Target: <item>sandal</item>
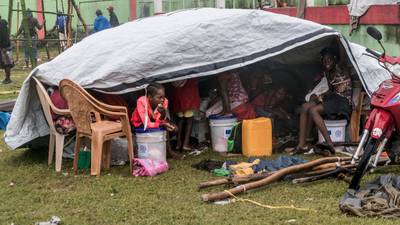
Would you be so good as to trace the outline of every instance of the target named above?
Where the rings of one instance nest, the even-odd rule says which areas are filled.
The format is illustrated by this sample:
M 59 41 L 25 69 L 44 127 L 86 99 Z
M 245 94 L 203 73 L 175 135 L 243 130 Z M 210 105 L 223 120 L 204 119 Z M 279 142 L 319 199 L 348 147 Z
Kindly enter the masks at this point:
M 306 147 L 302 147 L 299 146 L 295 147 L 291 152 L 290 150 L 289 155 L 303 154 L 309 151 L 310 150 Z
M 325 142 L 321 143 L 318 143 L 315 145 L 316 149 L 316 153 L 321 152 L 319 153 L 323 153 L 323 155 L 326 155 L 326 151 L 330 153 L 329 154 L 335 155 L 336 151 L 335 151 L 334 147 Z

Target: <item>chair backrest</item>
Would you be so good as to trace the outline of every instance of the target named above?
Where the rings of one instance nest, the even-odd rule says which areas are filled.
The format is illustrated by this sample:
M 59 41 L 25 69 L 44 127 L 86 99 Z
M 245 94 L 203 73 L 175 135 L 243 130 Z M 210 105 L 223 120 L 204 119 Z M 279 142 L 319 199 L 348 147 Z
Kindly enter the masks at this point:
M 96 121 L 100 121 L 101 119 L 100 114 L 97 109 L 94 102 L 89 98 L 90 94 L 88 93 L 81 87 L 72 81 L 67 79 L 63 79 L 60 83 L 60 91 L 61 95 L 68 103 L 69 108 L 77 130 L 79 132 L 87 135 L 91 135 L 92 131 L 91 130 L 91 124 Z
M 32 77 L 35 81 L 36 82 L 35 86 L 37 91 L 38 96 L 40 100 L 45 117 L 50 129 L 55 132 L 54 122 L 53 121 L 51 107 L 55 108 L 46 90 L 42 84 L 37 78 L 33 77 Z

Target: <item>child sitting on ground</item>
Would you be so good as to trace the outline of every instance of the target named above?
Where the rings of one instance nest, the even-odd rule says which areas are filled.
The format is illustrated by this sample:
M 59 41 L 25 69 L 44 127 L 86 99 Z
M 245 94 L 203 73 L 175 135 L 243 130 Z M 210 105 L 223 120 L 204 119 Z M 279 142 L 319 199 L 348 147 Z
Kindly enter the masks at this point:
M 164 87 L 160 84 L 156 83 L 152 83 L 146 87 L 146 95 L 141 97 L 137 101 L 136 107 L 132 115 L 131 120 L 132 125 L 136 128 L 145 128 L 143 129 L 152 128 L 158 128 L 162 127 L 171 132 L 175 132 L 178 130 L 176 125 L 169 121 L 167 117 L 168 101 L 165 96 L 165 91 Z M 168 154 L 175 158 L 180 156 L 171 150 L 168 143 Z

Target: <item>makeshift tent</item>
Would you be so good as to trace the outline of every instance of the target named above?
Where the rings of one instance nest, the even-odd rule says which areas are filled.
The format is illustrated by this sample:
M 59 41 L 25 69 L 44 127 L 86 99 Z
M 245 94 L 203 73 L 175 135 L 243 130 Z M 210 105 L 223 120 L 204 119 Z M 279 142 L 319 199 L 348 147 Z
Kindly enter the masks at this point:
M 38 137 L 48 135 L 48 127 L 43 116 L 38 98 L 30 76 L 35 76 L 44 83 L 57 86 L 61 79 L 67 78 L 73 80 L 85 88 L 116 94 L 126 93 L 140 89 L 151 81 L 166 82 L 188 78 L 206 76 L 262 62 L 266 71 L 285 69 L 291 73 L 293 81 L 299 83 L 310 78 L 312 65 L 318 64 L 320 50 L 336 40 L 368 93 L 376 89 L 379 83 L 390 77 L 388 73 L 378 65 L 374 59 L 363 55 L 365 48 L 348 42 L 341 34 L 329 27 L 293 17 L 257 10 L 201 8 L 174 12 L 138 20 L 91 35 L 61 54 L 53 60 L 34 69 L 23 85 L 8 126 L 5 137 L 6 143 L 13 149 Z

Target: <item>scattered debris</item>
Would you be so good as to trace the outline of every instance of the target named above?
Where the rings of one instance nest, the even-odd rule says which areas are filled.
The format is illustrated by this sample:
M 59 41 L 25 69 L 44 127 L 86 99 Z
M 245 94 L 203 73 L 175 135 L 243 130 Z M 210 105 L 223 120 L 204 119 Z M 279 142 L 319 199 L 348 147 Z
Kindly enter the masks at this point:
M 58 216 L 52 216 L 50 220 L 48 221 L 40 222 L 34 224 L 36 225 L 56 225 L 60 224 L 61 220 Z
M 295 219 L 291 219 L 286 222 L 288 223 L 294 223 L 298 221 Z
M 9 185 L 11 187 L 15 186 L 15 184 L 12 180 Z

